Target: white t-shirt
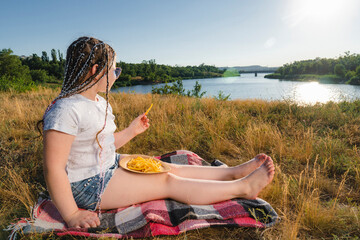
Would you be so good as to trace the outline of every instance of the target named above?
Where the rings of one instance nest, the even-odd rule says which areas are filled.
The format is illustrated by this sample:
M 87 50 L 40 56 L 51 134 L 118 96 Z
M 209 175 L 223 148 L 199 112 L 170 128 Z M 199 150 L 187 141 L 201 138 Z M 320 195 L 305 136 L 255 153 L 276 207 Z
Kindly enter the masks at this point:
M 110 105 L 108 107 L 108 113 L 105 128 L 97 137 L 103 149 L 102 152 L 96 140 L 96 134 L 101 130 L 104 125 L 105 120 L 106 100 L 97 94 L 97 101 L 91 100 L 79 94 L 75 94 L 67 98 L 57 100 L 50 110 L 46 115 L 44 119 L 44 131 L 51 129 L 55 130 L 76 136 L 72 144 L 66 167 L 67 174 L 70 182 L 76 182 L 88 178 L 105 171 L 115 163 L 115 155 L 114 134 L 116 127 L 114 121 L 115 117 L 112 113 L 112 109 Z

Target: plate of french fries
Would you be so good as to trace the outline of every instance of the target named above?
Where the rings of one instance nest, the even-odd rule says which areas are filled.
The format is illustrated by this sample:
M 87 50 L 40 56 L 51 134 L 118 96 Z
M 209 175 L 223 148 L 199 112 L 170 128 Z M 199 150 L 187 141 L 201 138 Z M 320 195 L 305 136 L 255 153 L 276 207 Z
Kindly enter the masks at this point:
M 159 160 L 153 157 L 145 155 L 141 155 L 137 154 L 135 155 L 130 155 L 125 157 L 121 159 L 119 165 L 123 168 L 129 171 L 138 173 L 147 174 L 151 174 L 162 173 L 167 172 L 171 170 L 170 166 L 166 163 Z

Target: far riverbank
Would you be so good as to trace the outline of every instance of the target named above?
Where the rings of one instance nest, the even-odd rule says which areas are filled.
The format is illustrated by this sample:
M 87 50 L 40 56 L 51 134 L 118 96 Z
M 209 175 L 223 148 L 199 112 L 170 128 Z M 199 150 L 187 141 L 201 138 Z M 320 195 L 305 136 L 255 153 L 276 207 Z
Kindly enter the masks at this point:
M 295 81 L 308 82 L 313 81 L 317 81 L 320 83 L 342 84 L 359 85 L 357 84 L 352 84 L 345 79 L 340 77 L 336 75 L 328 74 L 324 75 L 312 74 L 299 74 L 282 76 L 281 74 L 277 73 L 271 73 L 273 74 L 268 74 L 264 76 L 265 78 L 272 79 L 286 80 Z

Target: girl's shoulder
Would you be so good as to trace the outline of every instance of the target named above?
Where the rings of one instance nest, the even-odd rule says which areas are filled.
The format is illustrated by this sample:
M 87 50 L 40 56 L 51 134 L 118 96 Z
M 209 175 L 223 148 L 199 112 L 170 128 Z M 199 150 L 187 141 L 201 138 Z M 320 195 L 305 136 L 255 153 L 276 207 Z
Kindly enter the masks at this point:
M 66 98 L 59 99 L 52 105 L 50 109 L 47 113 L 44 118 L 44 130 L 52 129 L 63 132 L 73 135 L 77 135 L 77 129 L 78 125 L 81 120 L 83 115 L 87 108 L 82 99 L 74 95 Z
M 57 118 L 61 116 L 67 116 L 71 115 L 73 116 L 77 115 L 81 115 L 81 112 L 85 110 L 87 107 L 87 103 L 80 96 L 79 98 L 79 94 L 76 94 L 69 97 L 59 99 L 53 104 L 48 112 L 45 117 L 45 119 L 50 118 L 47 116 L 51 116 L 52 119 Z
M 94 101 L 87 98 L 79 94 L 76 94 L 69 97 L 63 98 L 56 101 L 49 111 L 47 115 L 57 116 L 62 115 L 70 115 L 75 116 L 78 118 L 82 116 L 83 115 L 85 115 L 90 111 L 101 106 L 101 109 L 105 109 L 106 105 L 106 100 L 98 94 L 97 97 L 98 101 Z M 110 110 L 112 110 L 110 104 L 109 106 Z

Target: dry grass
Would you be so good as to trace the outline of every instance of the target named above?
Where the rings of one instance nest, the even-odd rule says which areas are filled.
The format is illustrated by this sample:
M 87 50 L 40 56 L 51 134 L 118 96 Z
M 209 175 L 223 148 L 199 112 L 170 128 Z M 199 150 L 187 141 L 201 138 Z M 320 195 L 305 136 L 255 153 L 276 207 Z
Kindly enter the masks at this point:
M 235 101 L 218 101 L 210 98 L 198 99 L 184 97 L 117 93 L 109 95 L 115 116 L 118 129 L 123 129 L 137 116 L 142 113 L 154 102 L 153 108 L 149 114 L 151 121 L 151 128 L 120 149 L 120 153 L 139 153 L 157 155 L 178 149 L 186 149 L 197 153 L 207 160 L 218 158 L 230 165 L 236 165 L 249 159 L 258 153 L 263 152 L 272 156 L 275 162 L 277 171 L 273 182 L 259 196 L 271 203 L 283 220 L 274 227 L 265 230 L 245 229 L 214 228 L 188 232 L 176 237 L 160 237 L 155 239 L 358 239 L 360 232 L 360 102 L 304 106 L 299 106 L 290 102 L 279 101 L 269 102 L 257 100 Z M 57 94 L 57 90 L 42 89 L 22 94 L 8 93 L 0 93 L 0 221 L 2 229 L 17 217 L 28 217 L 39 191 L 44 191 L 45 186 L 42 174 L 42 144 L 35 127 L 36 122 L 40 119 L 47 105 Z M 43 239 L 34 234 L 30 239 Z M 7 233 L 1 233 L 0 238 L 4 238 Z M 74 239 L 72 236 L 60 239 Z

